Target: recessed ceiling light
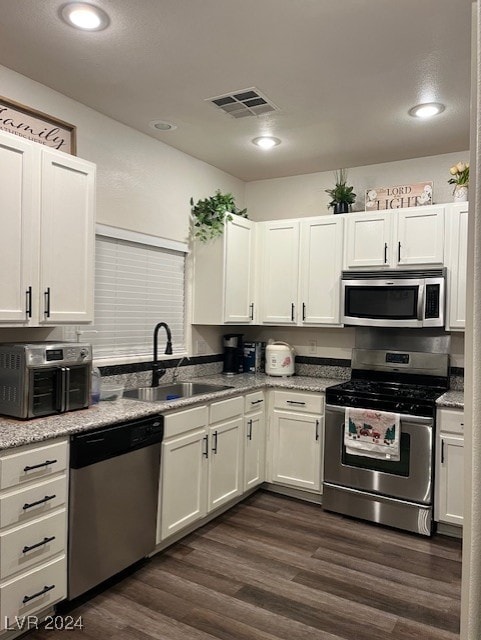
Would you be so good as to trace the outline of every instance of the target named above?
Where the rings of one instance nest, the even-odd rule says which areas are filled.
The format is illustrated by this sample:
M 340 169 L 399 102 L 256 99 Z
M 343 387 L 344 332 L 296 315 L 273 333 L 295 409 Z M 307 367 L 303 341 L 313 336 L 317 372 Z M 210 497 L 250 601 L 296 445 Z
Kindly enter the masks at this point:
M 104 29 L 109 25 L 110 21 L 108 16 L 103 10 L 98 7 L 88 3 L 78 2 L 72 2 L 64 5 L 61 9 L 61 17 L 69 25 L 78 29 L 90 31 L 99 31 Z
M 264 149 L 270 149 L 280 144 L 281 140 L 278 138 L 269 136 L 262 136 L 253 138 L 252 143 Z
M 440 103 L 423 103 L 425 104 L 420 104 L 413 107 L 408 112 L 411 116 L 423 119 L 429 118 L 439 114 L 445 110 L 445 106 Z
M 160 120 L 154 120 L 149 123 L 150 127 L 159 131 L 169 131 L 173 130 L 177 128 L 177 125 L 174 124 L 166 121 Z

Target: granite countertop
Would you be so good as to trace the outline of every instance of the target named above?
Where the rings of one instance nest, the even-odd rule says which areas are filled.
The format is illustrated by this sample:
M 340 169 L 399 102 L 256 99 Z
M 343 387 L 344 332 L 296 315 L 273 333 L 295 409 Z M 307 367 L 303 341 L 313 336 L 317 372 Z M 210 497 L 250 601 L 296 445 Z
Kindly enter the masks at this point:
M 322 392 L 328 387 L 342 381 L 338 379 L 295 376 L 284 378 L 268 376 L 264 374 L 241 374 L 231 377 L 217 375 L 188 379 L 192 381 L 232 386 L 231 389 L 199 395 L 187 398 L 156 402 L 146 402 L 124 398 L 112 402 L 103 401 L 86 409 L 29 420 L 19 420 L 14 418 L 0 417 L 0 450 L 8 449 L 94 429 L 105 426 L 139 418 L 161 414 L 176 410 L 265 388 L 282 388 L 314 392 Z
M 453 390 L 447 392 L 438 398 L 436 402 L 437 406 L 443 407 L 464 409 L 464 392 L 457 390 Z

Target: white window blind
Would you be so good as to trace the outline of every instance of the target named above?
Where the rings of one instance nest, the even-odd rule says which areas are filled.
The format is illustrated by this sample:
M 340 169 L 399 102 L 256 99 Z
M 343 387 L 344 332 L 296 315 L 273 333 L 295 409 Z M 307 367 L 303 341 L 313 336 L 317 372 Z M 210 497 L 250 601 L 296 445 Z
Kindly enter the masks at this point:
M 98 332 L 91 335 L 95 358 L 114 356 L 152 356 L 153 331 L 156 324 L 162 321 L 168 324 L 172 332 L 173 354 L 185 352 L 184 334 L 185 282 L 185 256 L 183 252 L 98 235 L 96 239 L 95 296 L 95 308 L 94 329 Z M 162 329 L 159 339 L 159 354 L 163 352 L 165 333 Z

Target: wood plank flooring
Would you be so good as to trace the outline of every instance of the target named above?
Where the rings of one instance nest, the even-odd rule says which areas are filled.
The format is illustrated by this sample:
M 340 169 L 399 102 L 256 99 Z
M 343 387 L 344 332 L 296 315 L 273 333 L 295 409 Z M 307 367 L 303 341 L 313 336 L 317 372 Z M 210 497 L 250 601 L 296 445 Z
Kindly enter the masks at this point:
M 72 612 L 73 617 L 82 615 L 85 628 L 81 631 L 36 631 L 29 635 L 29 640 L 65 639 L 69 637 L 103 640 L 305 640 L 456 640 L 459 636 L 461 553 L 461 541 L 441 536 L 428 539 L 327 513 L 318 506 L 277 495 L 259 491 L 220 517 L 155 557 L 130 576 Z

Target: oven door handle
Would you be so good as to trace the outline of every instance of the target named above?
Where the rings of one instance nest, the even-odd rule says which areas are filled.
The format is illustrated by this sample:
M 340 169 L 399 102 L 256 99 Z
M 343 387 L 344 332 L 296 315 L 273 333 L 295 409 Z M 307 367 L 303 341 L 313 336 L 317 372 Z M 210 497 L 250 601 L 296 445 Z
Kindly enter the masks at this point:
M 423 324 L 425 317 L 425 287 L 424 283 L 418 285 L 418 291 L 417 314 L 417 319 Z
M 401 422 L 406 422 L 419 424 L 424 425 L 433 425 L 435 420 L 431 417 L 424 417 L 416 416 L 408 414 L 400 414 L 400 418 Z M 328 410 L 334 413 L 345 414 L 346 407 L 344 407 L 333 405 L 326 405 L 326 411 Z M 356 407 L 361 409 L 364 407 Z

